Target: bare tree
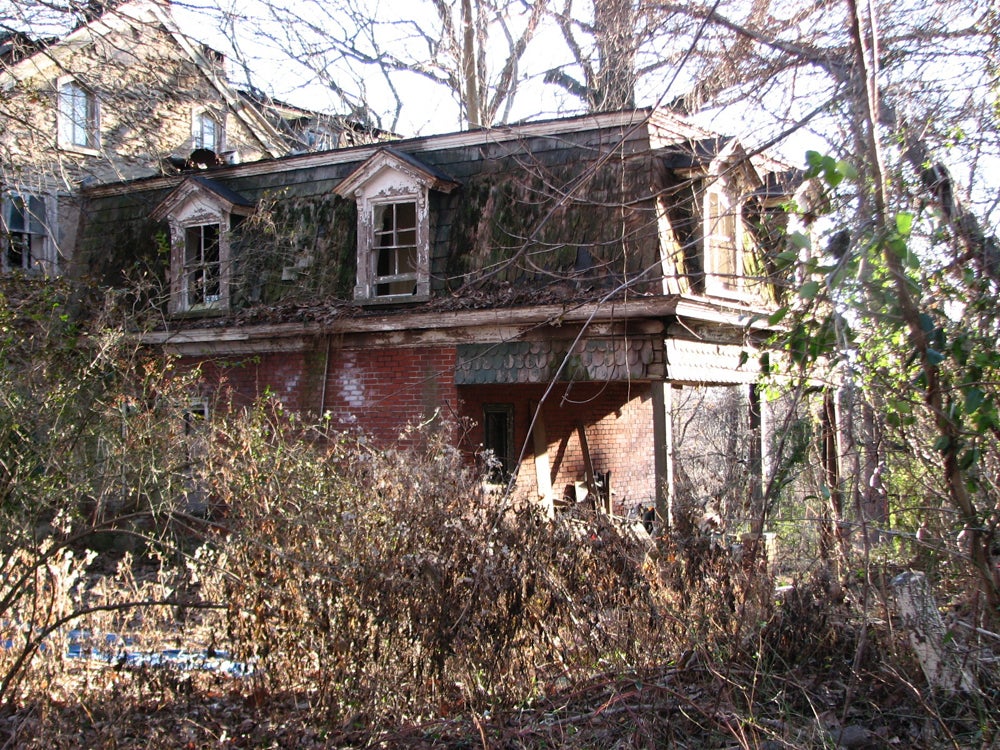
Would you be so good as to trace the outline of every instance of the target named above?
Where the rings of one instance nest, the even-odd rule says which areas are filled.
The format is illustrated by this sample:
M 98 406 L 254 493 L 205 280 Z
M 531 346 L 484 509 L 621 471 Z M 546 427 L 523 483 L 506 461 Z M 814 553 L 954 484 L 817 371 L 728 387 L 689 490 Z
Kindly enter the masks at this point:
M 936 523 L 949 549 L 969 560 L 992 611 L 1000 602 L 995 558 L 1000 494 L 991 470 L 996 460 L 996 324 L 987 311 L 995 308 L 998 289 L 997 202 L 992 176 L 1000 151 L 995 104 L 996 11 L 989 3 L 908 3 L 904 12 L 879 2 L 860 5 L 850 0 L 842 4 L 796 5 L 773 8 L 758 3 L 744 20 L 723 5 L 669 5 L 662 8 L 710 23 L 710 30 L 696 46 L 691 62 L 698 83 L 674 103 L 683 108 L 753 103 L 773 116 L 772 132 L 790 132 L 807 125 L 823 132 L 828 154 L 810 157 L 811 173 L 824 184 L 833 242 L 807 266 L 815 280 L 799 300 L 823 299 L 853 310 L 842 339 L 829 345 L 839 347 L 869 400 L 861 496 L 880 491 L 879 481 L 912 488 L 911 471 L 930 471 L 916 519 Z M 891 429 L 896 447 L 892 456 L 876 455 L 873 432 Z M 729 37 L 725 60 L 713 59 L 718 33 Z M 821 315 L 823 310 L 806 304 L 809 316 Z M 926 513 L 939 503 L 941 512 L 932 519 Z M 873 405 L 882 419 L 872 419 Z
M 335 96 L 339 107 L 348 109 L 356 118 L 391 129 L 398 129 L 405 104 L 428 107 L 425 92 L 435 89 L 446 92 L 458 108 L 456 120 L 464 127 L 487 126 L 507 120 L 522 77 L 521 63 L 546 13 L 547 0 L 529 3 L 522 0 L 428 0 L 394 8 L 395 15 L 386 19 L 384 9 L 367 0 L 338 0 L 334 2 L 308 1 L 294 4 L 262 2 L 252 5 L 205 7 L 201 11 L 221 15 L 231 40 L 236 40 L 234 52 L 251 76 L 259 75 L 259 57 L 263 48 L 287 65 L 292 62 L 314 97 L 319 83 Z

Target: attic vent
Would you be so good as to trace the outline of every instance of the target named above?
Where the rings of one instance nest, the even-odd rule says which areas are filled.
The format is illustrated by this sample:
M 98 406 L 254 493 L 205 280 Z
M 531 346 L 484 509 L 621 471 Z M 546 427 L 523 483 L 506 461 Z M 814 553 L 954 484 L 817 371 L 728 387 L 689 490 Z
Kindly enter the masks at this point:
M 206 169 L 223 165 L 224 161 L 213 151 L 209 149 L 195 149 L 188 158 L 184 168 L 189 169 Z

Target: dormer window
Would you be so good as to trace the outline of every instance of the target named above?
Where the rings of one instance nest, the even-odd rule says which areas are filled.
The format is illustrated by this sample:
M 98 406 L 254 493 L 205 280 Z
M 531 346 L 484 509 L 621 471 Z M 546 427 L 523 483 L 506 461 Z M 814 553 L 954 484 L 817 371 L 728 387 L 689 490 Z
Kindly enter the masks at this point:
M 214 223 L 186 227 L 184 254 L 184 262 L 181 281 L 182 305 L 184 309 L 216 306 L 222 301 L 222 262 L 220 241 L 222 233 L 220 224 Z
M 63 78 L 58 83 L 58 139 L 60 147 L 73 150 L 96 151 L 99 147 L 99 108 L 96 96 L 73 78 Z
M 173 313 L 202 313 L 228 310 L 230 303 L 233 262 L 230 234 L 233 227 L 252 210 L 252 204 L 241 196 L 216 182 L 198 177 L 185 179 L 153 212 L 154 220 L 167 220 L 170 227 L 171 248 L 170 293 L 169 310 Z
M 703 230 L 705 259 L 706 293 L 724 296 L 743 295 L 744 285 L 743 241 L 742 221 L 739 202 L 722 178 L 717 178 L 707 189 L 704 196 L 704 226 Z
M 343 180 L 335 190 L 342 197 L 355 199 L 358 209 L 357 280 L 354 296 L 356 300 L 368 303 L 410 302 L 427 299 L 430 294 L 429 190 L 449 192 L 459 185 L 437 170 L 393 149 L 381 149 Z
M 376 297 L 411 296 L 417 294 L 418 272 L 420 265 L 418 240 L 417 201 L 404 201 L 375 204 L 373 228 L 374 236 L 374 265 L 373 284 Z

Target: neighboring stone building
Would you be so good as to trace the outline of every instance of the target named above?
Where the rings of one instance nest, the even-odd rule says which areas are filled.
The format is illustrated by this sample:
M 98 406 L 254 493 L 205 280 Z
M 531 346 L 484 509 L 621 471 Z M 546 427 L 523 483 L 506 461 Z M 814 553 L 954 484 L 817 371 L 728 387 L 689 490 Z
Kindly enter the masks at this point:
M 362 142 L 367 134 L 343 120 L 295 109 L 291 125 L 283 121 L 287 108 L 239 93 L 227 81 L 224 56 L 183 34 L 172 18 L 169 0 L 137 0 L 121 3 L 94 3 L 88 21 L 59 39 L 34 40 L 19 32 L 0 36 L 0 189 L 2 193 L 2 270 L 21 269 L 50 273 L 67 271 L 79 218 L 75 194 L 79 187 L 176 172 L 222 162 L 254 161 L 282 156 L 308 148 L 297 135 L 298 131 L 308 134 L 310 117 L 318 123 L 314 130 L 333 139 L 335 127 L 344 126 L 356 142 Z
M 671 389 L 695 383 L 749 388 L 752 425 L 762 428 L 756 390 L 769 309 L 785 282 L 776 262 L 795 176 L 747 155 L 737 141 L 698 129 L 668 111 L 636 110 L 396 141 L 389 146 L 362 146 L 90 189 L 77 257 L 100 279 L 116 284 L 123 268 L 138 263 L 158 270 L 165 291 L 156 328 L 144 340 L 179 355 L 184 366 L 202 368 L 205 403 L 246 404 L 268 391 L 292 408 L 346 430 L 361 430 L 381 445 L 396 442 L 408 423 L 446 417 L 461 427 L 453 437 L 473 458 L 487 448 L 498 460 L 496 480 L 512 478 L 518 494 L 551 505 L 585 487 L 594 492 L 610 485 L 615 508 L 659 500 L 663 514 L 669 509 L 672 450 Z M 758 480 L 762 440 L 756 439 Z

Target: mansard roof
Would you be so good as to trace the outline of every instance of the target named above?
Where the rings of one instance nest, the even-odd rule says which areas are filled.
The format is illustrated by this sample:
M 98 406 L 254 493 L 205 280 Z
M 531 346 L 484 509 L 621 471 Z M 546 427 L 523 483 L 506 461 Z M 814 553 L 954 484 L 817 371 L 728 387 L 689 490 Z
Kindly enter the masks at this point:
M 679 200 L 678 181 L 691 180 L 692 166 L 686 166 L 666 184 L 663 174 L 665 155 L 690 151 L 702 177 L 708 174 L 706 159 L 744 152 L 736 140 L 709 133 L 668 112 L 631 110 L 400 140 L 390 146 L 368 145 L 209 169 L 196 176 L 237 205 L 258 205 L 258 213 L 244 224 L 233 245 L 247 274 L 252 272 L 257 283 L 241 308 L 238 294 L 229 320 L 300 318 L 375 314 L 352 303 L 357 256 L 357 210 L 353 190 L 370 171 L 386 164 L 413 171 L 436 188 L 430 195 L 430 299 L 419 303 L 421 311 L 466 310 L 534 304 L 565 304 L 603 298 L 663 295 L 663 219 L 660 201 Z M 161 177 L 88 189 L 80 258 L 105 258 L 110 246 L 126 263 L 155 244 L 143 238 L 161 230 L 149 224 L 167 215 L 163 207 L 182 185 L 180 177 Z M 784 187 L 748 158 L 739 166 L 758 175 L 749 185 L 766 185 L 767 200 Z

